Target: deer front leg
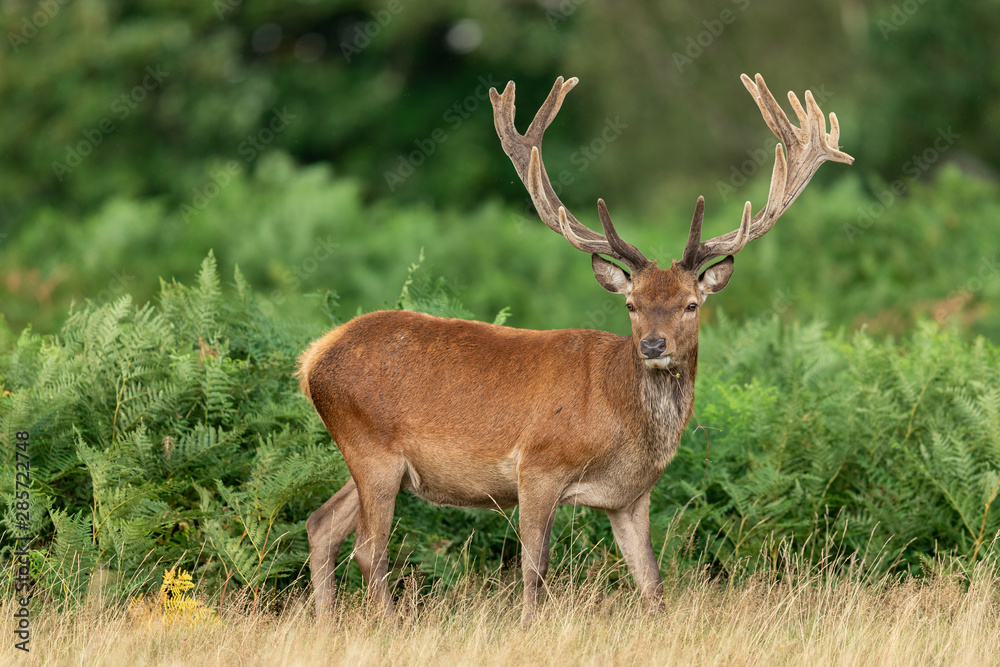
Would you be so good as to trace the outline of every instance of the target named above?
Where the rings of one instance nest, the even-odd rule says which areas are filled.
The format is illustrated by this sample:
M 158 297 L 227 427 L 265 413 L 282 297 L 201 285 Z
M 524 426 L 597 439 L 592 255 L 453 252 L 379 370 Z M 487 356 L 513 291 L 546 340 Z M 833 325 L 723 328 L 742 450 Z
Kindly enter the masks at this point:
M 541 587 L 548 569 L 551 532 L 556 510 L 564 485 L 545 478 L 541 473 L 536 478 L 522 472 L 519 476 L 519 527 L 522 546 L 521 555 L 524 584 L 524 599 L 522 613 L 522 623 L 529 623 L 535 615 Z
M 610 520 L 615 539 L 621 550 L 631 573 L 643 598 L 657 609 L 663 608 L 663 592 L 661 576 L 651 542 L 649 519 L 649 493 L 647 490 L 633 505 L 617 510 L 608 510 L 607 514 Z

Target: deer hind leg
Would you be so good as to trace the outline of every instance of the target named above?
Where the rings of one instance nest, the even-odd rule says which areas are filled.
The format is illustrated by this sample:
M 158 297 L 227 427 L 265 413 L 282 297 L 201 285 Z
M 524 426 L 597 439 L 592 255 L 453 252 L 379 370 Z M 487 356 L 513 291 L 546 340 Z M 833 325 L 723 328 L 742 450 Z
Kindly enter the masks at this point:
M 521 556 L 524 585 L 524 599 L 522 613 L 522 623 L 529 623 L 534 617 L 541 590 L 549 566 L 551 533 L 557 507 L 564 485 L 543 479 L 534 480 L 528 475 L 522 473 L 519 477 L 519 528 L 522 545 Z
M 615 539 L 621 550 L 631 573 L 642 596 L 655 608 L 663 608 L 663 592 L 661 576 L 651 542 L 649 518 L 649 491 L 630 506 L 617 510 L 608 510 L 607 514 L 610 520 Z
M 369 587 L 369 593 L 373 600 L 380 601 L 384 611 L 390 617 L 394 614 L 394 609 L 388 583 L 388 569 L 387 546 L 392 526 L 395 498 L 400 490 L 402 477 L 406 468 L 404 460 L 388 465 L 383 461 L 368 459 L 363 466 L 354 466 L 360 474 L 355 475 L 358 491 L 360 506 L 354 556 Z
M 343 541 L 355 530 L 358 521 L 359 499 L 354 479 L 350 478 L 344 486 L 309 517 L 306 523 L 310 549 L 310 563 L 311 575 L 314 591 L 314 599 L 317 616 L 332 611 L 336 603 L 335 580 L 334 573 L 338 552 Z

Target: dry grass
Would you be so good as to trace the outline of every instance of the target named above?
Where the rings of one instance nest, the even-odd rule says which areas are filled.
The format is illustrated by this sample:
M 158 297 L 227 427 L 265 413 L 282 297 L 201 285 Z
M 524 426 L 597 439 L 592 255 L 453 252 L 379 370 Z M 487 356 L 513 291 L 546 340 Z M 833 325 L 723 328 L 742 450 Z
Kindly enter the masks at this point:
M 399 603 L 399 628 L 380 623 L 359 596 L 343 599 L 336 619 L 317 624 L 304 594 L 286 595 L 281 612 L 254 612 L 247 604 L 227 603 L 218 622 L 191 627 L 147 619 L 136 620 L 121 612 L 81 608 L 74 610 L 45 609 L 32 621 L 32 652 L 28 657 L 12 648 L 12 603 L 2 604 L 2 635 L 7 638 L 0 652 L 3 664 L 148 665 L 304 665 L 433 664 L 437 665 L 698 664 L 1000 665 L 1000 572 L 994 563 L 981 563 L 963 574 L 939 572 L 921 579 L 893 580 L 794 565 L 781 574 L 748 574 L 737 584 L 727 584 L 692 571 L 667 581 L 667 612 L 651 614 L 631 593 L 630 585 L 610 586 L 599 576 L 583 587 L 571 587 L 567 579 L 556 581 L 535 625 L 521 628 L 517 588 L 468 578 L 449 591 L 418 596 L 413 585 L 405 587 Z

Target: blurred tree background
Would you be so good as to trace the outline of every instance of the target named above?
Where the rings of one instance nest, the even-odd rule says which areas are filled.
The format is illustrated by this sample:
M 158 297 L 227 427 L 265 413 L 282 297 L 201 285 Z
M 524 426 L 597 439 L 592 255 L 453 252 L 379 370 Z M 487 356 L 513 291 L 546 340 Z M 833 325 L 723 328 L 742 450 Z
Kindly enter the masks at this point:
M 306 322 L 324 319 L 317 293 L 334 290 L 344 315 L 393 299 L 407 268 L 424 247 L 429 265 L 480 318 L 510 305 L 514 326 L 628 328 L 624 310 L 592 282 L 588 262 L 537 221 L 494 132 L 487 88 L 518 83 L 518 125 L 523 130 L 558 74 L 581 78 L 546 138 L 547 165 L 571 181 L 560 195 L 581 217 L 596 226 L 595 199 L 605 197 L 624 234 L 663 263 L 679 255 L 696 195 L 707 195 L 708 235 L 735 228 L 744 199 L 764 204 L 774 143 L 738 74 L 762 72 L 774 92 L 813 90 L 823 108 L 840 116 L 843 148 L 857 158 L 856 166 L 826 165 L 777 230 L 740 256 L 737 281 L 713 305 L 740 319 L 771 312 L 896 334 L 926 316 L 999 339 L 995 169 L 1000 162 L 1000 4 L 989 0 L 959 2 L 824 0 L 819 2 L 535 0 L 476 2 L 397 0 L 189 1 L 3 0 L 0 17 L 6 43 L 0 55 L 0 289 L 8 326 L 55 332 L 73 299 L 153 298 L 160 278 L 189 280 L 210 248 L 227 276 L 236 263 L 279 313 Z

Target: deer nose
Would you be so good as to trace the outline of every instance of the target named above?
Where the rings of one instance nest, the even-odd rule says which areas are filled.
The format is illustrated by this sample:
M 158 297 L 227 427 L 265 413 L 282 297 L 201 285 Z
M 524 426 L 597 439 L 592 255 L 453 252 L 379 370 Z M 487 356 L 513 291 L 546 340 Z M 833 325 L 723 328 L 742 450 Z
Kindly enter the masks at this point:
M 653 339 L 650 338 L 644 339 L 640 342 L 640 350 L 643 356 L 650 360 L 664 356 L 666 352 L 666 340 L 663 338 Z

